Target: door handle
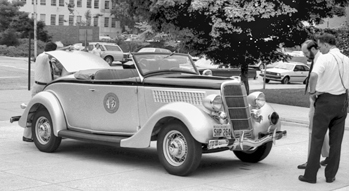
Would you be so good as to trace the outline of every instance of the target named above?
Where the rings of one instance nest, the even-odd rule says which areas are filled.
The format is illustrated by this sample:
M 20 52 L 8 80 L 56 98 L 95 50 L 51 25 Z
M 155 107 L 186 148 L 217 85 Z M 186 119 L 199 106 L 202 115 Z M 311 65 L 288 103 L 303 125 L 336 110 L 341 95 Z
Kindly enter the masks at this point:
M 92 92 L 95 92 L 97 90 L 93 89 L 88 89 Z

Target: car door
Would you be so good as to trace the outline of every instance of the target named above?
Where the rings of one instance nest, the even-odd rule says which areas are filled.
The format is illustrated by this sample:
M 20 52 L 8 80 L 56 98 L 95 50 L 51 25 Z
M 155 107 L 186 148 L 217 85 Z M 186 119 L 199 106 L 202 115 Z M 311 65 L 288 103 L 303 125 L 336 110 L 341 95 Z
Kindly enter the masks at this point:
M 122 61 L 123 59 L 123 52 L 120 47 L 116 45 L 112 45 L 106 44 L 105 46 L 104 44 L 106 51 L 106 53 L 113 56 L 115 62 L 116 61 Z
M 136 132 L 138 128 L 139 124 L 138 103 L 138 96 L 137 91 L 138 89 L 136 85 L 126 85 L 120 81 L 120 85 L 115 81 L 115 85 L 97 84 L 93 85 L 90 90 L 90 113 L 91 127 L 93 131 L 101 133 L 110 134 L 132 134 Z
M 307 73 L 302 65 L 295 65 L 293 74 L 292 76 L 294 77 L 291 77 L 291 81 L 294 82 L 303 82 L 304 80 L 304 76 L 308 75 L 307 74 Z

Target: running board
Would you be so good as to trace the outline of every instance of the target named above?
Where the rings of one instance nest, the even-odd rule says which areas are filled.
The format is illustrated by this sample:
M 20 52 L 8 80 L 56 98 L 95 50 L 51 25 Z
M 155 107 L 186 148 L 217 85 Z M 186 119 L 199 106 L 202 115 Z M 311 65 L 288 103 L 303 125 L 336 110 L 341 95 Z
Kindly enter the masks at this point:
M 58 137 L 69 138 L 84 141 L 93 142 L 101 144 L 104 144 L 113 146 L 120 147 L 121 140 L 129 138 L 128 136 L 120 136 L 104 135 L 96 134 L 84 133 L 75 131 L 67 130 L 62 130 L 58 132 Z

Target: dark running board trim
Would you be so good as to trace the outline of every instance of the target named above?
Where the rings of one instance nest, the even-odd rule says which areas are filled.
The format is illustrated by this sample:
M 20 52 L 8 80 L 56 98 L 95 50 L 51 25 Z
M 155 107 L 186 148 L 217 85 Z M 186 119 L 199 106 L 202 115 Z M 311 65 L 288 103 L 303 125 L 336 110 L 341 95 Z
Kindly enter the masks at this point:
M 79 132 L 67 130 L 62 130 L 58 132 L 58 136 L 61 137 L 74 139 L 83 141 L 94 142 L 96 143 L 109 145 L 113 146 L 120 147 L 120 144 L 121 140 L 128 138 L 127 136 L 116 136 L 106 135 L 92 134 Z

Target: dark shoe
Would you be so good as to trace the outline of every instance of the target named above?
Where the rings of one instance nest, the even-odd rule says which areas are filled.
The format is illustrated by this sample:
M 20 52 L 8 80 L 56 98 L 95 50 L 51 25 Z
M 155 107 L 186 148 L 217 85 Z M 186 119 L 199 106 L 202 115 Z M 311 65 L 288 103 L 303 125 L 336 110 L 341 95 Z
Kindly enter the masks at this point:
M 24 137 L 23 138 L 22 140 L 25 142 L 33 142 L 33 139 Z
M 310 180 L 306 179 L 303 175 L 300 175 L 299 178 L 299 180 L 305 182 L 315 184 L 316 182 L 316 180 Z
M 298 165 L 297 168 L 300 169 L 306 169 L 307 163 L 303 163 L 305 164 Z M 319 167 L 320 168 L 321 168 L 320 164 Z
M 336 180 L 334 176 L 333 178 L 327 179 L 329 178 L 326 178 L 326 182 L 329 183 L 331 183 L 335 181 Z
M 300 169 L 306 169 L 307 163 L 303 163 L 305 164 L 298 165 L 297 168 Z
M 322 161 L 320 162 L 321 166 L 326 166 L 328 163 L 328 157 L 327 157 Z

